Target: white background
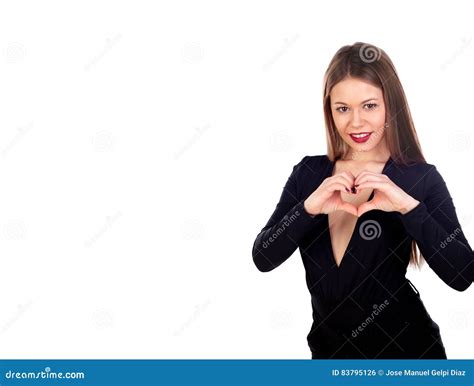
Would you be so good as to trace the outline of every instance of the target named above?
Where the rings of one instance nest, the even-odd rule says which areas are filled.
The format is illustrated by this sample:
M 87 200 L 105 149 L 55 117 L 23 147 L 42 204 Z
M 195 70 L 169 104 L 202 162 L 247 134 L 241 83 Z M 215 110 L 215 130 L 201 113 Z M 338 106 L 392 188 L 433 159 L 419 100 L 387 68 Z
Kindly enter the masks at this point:
M 427 162 L 435 164 L 449 186 L 466 238 L 474 245 L 472 189 L 473 25 L 467 2 L 411 2 L 195 1 L 80 1 L 8 2 L 0 4 L 0 356 L 9 358 L 311 358 L 306 340 L 311 324 L 311 305 L 299 251 L 272 273 L 260 273 L 250 257 L 253 241 L 272 213 L 293 166 L 305 155 L 326 154 L 326 143 L 322 109 L 322 77 L 330 60 L 339 47 L 361 41 L 381 46 L 393 60 L 403 84 Z M 433 319 L 439 324 L 448 358 L 472 358 L 473 324 L 473 286 L 461 293 L 451 289 L 425 265 L 421 273 L 408 272 Z

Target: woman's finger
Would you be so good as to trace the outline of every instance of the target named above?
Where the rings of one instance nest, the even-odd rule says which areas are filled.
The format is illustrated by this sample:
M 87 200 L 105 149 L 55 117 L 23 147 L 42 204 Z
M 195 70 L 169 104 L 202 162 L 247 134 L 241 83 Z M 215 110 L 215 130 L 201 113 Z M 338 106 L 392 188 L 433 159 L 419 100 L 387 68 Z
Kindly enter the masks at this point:
M 379 209 L 375 203 L 371 201 L 369 201 L 364 203 L 359 206 L 357 211 L 358 213 L 358 217 L 362 216 L 365 213 L 371 210 L 378 209 Z
M 364 172 L 363 176 L 362 174 L 358 175 L 354 182 L 355 185 L 358 185 L 363 182 L 370 180 L 381 181 L 385 180 L 385 176 L 383 175 L 372 173 L 366 173 Z
M 383 192 L 387 192 L 390 188 L 390 184 L 389 184 L 385 181 L 367 181 L 365 182 L 360 184 L 357 188 L 357 190 L 359 190 L 367 188 L 372 188 L 377 189 Z
M 338 209 L 345 211 L 355 216 L 358 216 L 358 209 L 352 204 L 342 201 L 342 203 L 339 207 Z
M 328 188 L 330 192 L 333 192 L 337 190 L 341 191 L 345 190 L 345 191 L 349 192 L 351 188 L 351 185 L 349 184 L 344 180 L 339 180 L 341 181 L 335 181 L 328 185 Z
M 340 182 L 344 181 L 344 183 L 350 190 L 354 184 L 354 179 L 353 175 L 348 172 L 343 172 L 332 177 L 336 180 Z

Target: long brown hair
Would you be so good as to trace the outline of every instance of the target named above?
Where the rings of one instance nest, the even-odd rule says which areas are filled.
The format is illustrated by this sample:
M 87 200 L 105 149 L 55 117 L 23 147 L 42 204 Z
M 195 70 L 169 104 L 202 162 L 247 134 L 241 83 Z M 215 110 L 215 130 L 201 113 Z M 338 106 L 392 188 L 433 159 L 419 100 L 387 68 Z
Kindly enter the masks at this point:
M 338 133 L 333 120 L 331 108 L 330 93 L 333 87 L 338 83 L 348 77 L 358 78 L 368 82 L 382 90 L 386 111 L 386 124 L 384 132 L 385 138 L 392 160 L 396 163 L 404 165 L 419 162 L 426 162 L 422 152 L 405 94 L 394 65 L 385 51 L 371 44 L 361 42 L 357 42 L 352 45 L 344 46 L 338 50 L 332 59 L 324 75 L 323 88 L 323 105 L 326 130 L 328 158 L 333 162 L 340 158 L 346 157 L 349 149 Z M 414 239 L 411 244 L 410 263 L 420 268 L 424 260 L 417 247 Z

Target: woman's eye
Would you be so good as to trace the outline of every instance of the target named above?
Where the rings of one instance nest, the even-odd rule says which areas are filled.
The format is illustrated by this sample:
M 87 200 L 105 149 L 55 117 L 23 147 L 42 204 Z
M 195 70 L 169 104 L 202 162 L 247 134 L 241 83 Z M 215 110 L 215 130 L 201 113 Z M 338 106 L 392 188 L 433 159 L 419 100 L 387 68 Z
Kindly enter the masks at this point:
M 366 106 L 371 106 L 367 108 L 370 110 L 373 109 L 378 106 L 376 105 L 378 104 L 373 103 L 370 103 L 365 105 Z
M 368 110 L 372 110 L 376 108 L 378 105 L 375 103 L 369 103 L 364 105 L 364 108 Z M 348 111 L 349 108 L 346 106 L 343 106 L 336 108 L 336 111 L 343 113 L 347 111 Z

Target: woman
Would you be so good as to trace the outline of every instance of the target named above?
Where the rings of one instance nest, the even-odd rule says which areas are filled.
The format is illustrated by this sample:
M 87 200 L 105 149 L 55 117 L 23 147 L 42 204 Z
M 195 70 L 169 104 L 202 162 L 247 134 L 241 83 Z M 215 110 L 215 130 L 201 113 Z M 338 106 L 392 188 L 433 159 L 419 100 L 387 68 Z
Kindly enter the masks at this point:
M 306 282 L 312 298 L 313 323 L 307 338 L 313 358 L 426 359 L 447 358 L 438 327 L 428 314 L 417 290 L 405 276 L 408 264 L 420 265 L 423 259 L 447 285 L 459 291 L 465 291 L 472 283 L 474 274 L 473 253 L 461 229 L 450 194 L 442 177 L 434 165 L 425 162 L 403 89 L 393 64 L 384 51 L 372 45 L 357 43 L 342 48 L 335 54 L 325 74 L 323 100 L 328 148 L 327 155 L 304 157 L 293 169 L 274 212 L 257 237 L 253 246 L 253 261 L 261 272 L 269 271 L 280 265 L 299 247 L 306 273 Z

